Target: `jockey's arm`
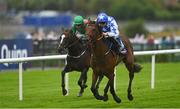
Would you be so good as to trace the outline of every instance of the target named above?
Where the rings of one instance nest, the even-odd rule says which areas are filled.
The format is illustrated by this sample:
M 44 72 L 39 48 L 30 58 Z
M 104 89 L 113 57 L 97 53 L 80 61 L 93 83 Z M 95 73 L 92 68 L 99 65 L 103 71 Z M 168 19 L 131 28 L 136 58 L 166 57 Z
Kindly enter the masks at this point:
M 115 20 L 114 19 L 113 17 L 110 23 L 110 32 L 107 32 L 108 36 L 111 37 L 119 37 L 119 31 L 118 26 Z
M 82 34 L 78 32 L 76 33 L 76 37 L 80 38 L 84 38 L 85 36 L 85 34 Z
M 74 34 L 76 33 L 76 29 L 74 23 L 72 26 L 72 30 Z
M 85 25 L 89 23 L 90 22 L 86 19 L 83 20 L 83 21 Z

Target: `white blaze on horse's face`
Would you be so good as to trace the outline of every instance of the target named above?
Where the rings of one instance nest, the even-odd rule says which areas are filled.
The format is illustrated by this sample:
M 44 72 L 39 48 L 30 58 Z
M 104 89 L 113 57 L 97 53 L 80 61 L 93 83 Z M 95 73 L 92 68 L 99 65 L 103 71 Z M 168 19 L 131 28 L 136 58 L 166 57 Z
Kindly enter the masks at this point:
M 61 37 L 61 39 L 60 43 L 61 45 L 65 37 L 64 33 Z

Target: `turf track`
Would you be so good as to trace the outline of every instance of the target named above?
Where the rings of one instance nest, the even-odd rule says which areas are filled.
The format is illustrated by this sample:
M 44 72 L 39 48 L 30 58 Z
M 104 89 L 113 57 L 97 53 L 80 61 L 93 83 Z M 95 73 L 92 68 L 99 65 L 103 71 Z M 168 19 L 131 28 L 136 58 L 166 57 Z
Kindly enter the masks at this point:
M 171 108 L 180 107 L 180 63 L 162 63 L 156 64 L 155 84 L 155 88 L 153 91 L 150 87 L 151 69 L 151 63 L 142 64 L 143 70 L 138 74 L 136 74 L 133 83 L 133 91 L 134 99 L 132 102 L 128 101 L 127 96 L 128 75 L 127 71 L 122 64 L 119 65 L 117 71 L 117 94 L 122 98 L 122 103 L 118 104 L 113 100 L 111 95 L 109 92 L 109 101 L 105 102 L 96 100 L 92 95 L 90 91 L 91 79 L 92 70 L 89 71 L 88 82 L 87 81 L 88 87 L 85 91 L 83 97 L 78 97 L 76 96 L 79 90 L 77 83 L 78 78 L 80 73 L 74 72 L 70 73 L 69 77 L 70 87 L 70 91 L 69 96 L 62 96 L 61 92 L 60 75 L 60 69 L 48 70 L 43 71 L 39 70 L 26 70 L 23 76 L 24 82 L 23 92 L 24 90 L 24 100 L 20 102 L 18 99 L 18 75 L 17 71 L 2 71 L 0 74 L 0 107 L 6 108 L 15 107 L 24 107 L 29 108 L 33 107 L 40 108 L 46 107 L 47 108 L 74 108 L 72 107 L 79 108 L 94 108 L 92 107 L 101 108 L 105 107 L 108 108 L 120 108 L 124 107 L 133 108 L 161 108 L 166 107 Z M 103 94 L 103 88 L 107 80 L 106 77 L 102 83 L 100 89 L 100 93 Z

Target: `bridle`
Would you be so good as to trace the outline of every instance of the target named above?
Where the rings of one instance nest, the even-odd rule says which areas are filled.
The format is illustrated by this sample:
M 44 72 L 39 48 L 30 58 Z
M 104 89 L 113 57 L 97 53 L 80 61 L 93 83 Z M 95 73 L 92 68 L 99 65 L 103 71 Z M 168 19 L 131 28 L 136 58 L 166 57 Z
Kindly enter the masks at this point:
M 87 47 L 85 50 L 80 53 L 80 55 L 76 56 L 74 56 L 67 54 L 68 57 L 75 58 L 79 58 L 83 55 L 84 55 L 87 50 Z M 78 38 L 75 40 L 77 41 L 75 41 L 72 43 L 66 46 L 64 46 L 65 50 L 67 47 L 68 49 L 73 46 L 77 43 L 78 43 L 80 39 Z M 71 36 L 67 36 L 70 37 L 77 37 L 75 35 Z M 68 34 L 64 33 L 62 34 L 66 35 Z
M 90 35 L 89 38 L 89 39 L 91 43 L 95 43 L 95 42 L 100 40 L 103 39 L 104 36 L 100 34 L 95 36 L 99 38 L 95 39 L 97 38 L 93 39 Z M 94 29 L 92 28 L 97 29 L 96 26 L 95 28 L 96 24 L 88 24 L 87 27 L 89 29 Z M 90 33 L 85 34 L 88 36 L 89 34 L 93 34 L 89 32 Z
M 70 44 L 66 46 L 64 46 L 65 49 L 68 48 L 72 47 L 74 45 L 78 42 L 79 42 L 79 38 L 77 38 L 77 40 Z M 63 33 L 66 37 L 67 33 L 66 32 Z M 67 36 L 70 37 L 77 37 L 74 35 L 72 36 Z M 62 35 L 61 34 L 61 36 L 62 36 Z
M 103 34 L 96 35 L 96 37 L 98 37 L 98 38 L 94 38 L 93 40 L 92 36 L 89 36 L 90 38 L 89 39 L 91 40 L 89 42 L 90 42 L 90 45 L 93 45 L 93 43 L 96 43 L 98 41 L 102 40 L 104 38 L 104 35 Z M 87 28 L 92 29 L 95 28 L 95 29 L 98 29 L 95 27 L 96 25 L 94 24 L 88 25 Z M 110 52 L 111 51 L 112 44 L 110 45 L 110 48 L 105 53 L 104 55 L 108 55 Z M 93 34 L 89 32 L 89 33 L 87 33 L 87 36 L 88 34 Z M 92 32 L 92 31 L 91 31 Z M 95 36 L 95 35 L 94 35 Z

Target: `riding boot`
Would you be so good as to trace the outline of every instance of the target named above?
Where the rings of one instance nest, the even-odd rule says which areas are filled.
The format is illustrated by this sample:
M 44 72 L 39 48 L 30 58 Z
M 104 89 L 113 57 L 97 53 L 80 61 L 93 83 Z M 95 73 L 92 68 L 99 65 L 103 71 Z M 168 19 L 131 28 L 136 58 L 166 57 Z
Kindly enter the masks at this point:
M 118 45 L 119 53 L 124 54 L 128 53 L 127 52 L 127 50 L 126 50 L 124 45 L 121 39 L 120 38 L 119 36 L 118 38 L 116 38 L 117 43 L 118 41 Z

